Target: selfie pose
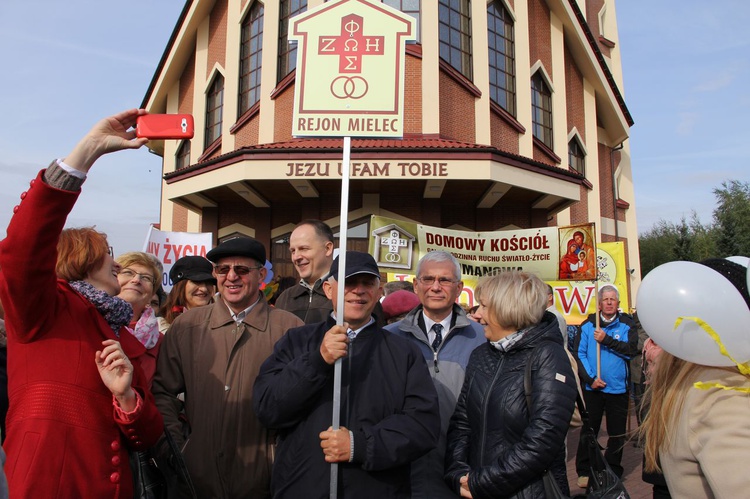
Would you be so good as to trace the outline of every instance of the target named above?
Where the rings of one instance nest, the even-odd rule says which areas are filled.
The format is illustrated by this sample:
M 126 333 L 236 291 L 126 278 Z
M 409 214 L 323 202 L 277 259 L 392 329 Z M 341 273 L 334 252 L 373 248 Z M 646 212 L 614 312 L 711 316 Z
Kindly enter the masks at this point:
M 137 149 L 148 141 L 135 138 L 135 132 L 129 130 L 145 111 L 133 109 L 100 121 L 65 158 L 54 162 L 32 180 L 9 224 L 6 237 L 0 244 L 0 300 L 5 308 L 8 343 L 8 372 L 10 407 L 7 418 L 6 465 L 10 497 L 31 498 L 133 497 L 133 486 L 127 451 L 151 447 L 163 431 L 162 419 L 155 406 L 138 361 L 146 349 L 126 328 L 133 314 L 131 305 L 115 296 L 121 291 L 117 276 L 120 269 L 111 256 L 105 235 L 90 228 L 62 230 L 91 166 L 102 155 L 123 149 Z

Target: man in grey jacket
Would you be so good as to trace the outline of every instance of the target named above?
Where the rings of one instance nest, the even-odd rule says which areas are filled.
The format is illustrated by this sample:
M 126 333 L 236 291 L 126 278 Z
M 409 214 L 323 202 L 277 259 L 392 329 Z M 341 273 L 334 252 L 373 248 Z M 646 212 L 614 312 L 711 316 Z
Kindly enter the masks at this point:
M 412 341 L 419 347 L 427 362 L 438 395 L 441 421 L 441 431 L 437 447 L 412 464 L 411 478 L 412 482 L 412 498 L 455 498 L 455 493 L 448 488 L 443 479 L 445 447 L 448 424 L 463 384 L 465 371 L 471 352 L 478 346 L 486 342 L 482 326 L 468 318 L 463 310 L 456 302 L 463 289 L 463 285 L 460 264 L 451 254 L 443 251 L 435 251 L 427 254 L 418 263 L 414 287 L 421 304 L 409 313 L 402 321 L 389 325 L 384 329 Z

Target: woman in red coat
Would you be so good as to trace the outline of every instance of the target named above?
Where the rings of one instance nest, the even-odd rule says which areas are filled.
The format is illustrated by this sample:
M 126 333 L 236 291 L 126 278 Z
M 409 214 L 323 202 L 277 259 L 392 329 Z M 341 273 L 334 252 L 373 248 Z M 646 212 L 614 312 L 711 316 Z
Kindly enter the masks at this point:
M 163 432 L 163 424 L 138 363 L 129 359 L 143 355 L 144 346 L 125 329 L 133 315 L 131 306 L 115 296 L 121 291 L 117 278 L 119 267 L 109 253 L 106 236 L 90 228 L 62 230 L 89 169 L 101 155 L 122 149 L 141 147 L 147 139 L 135 139 L 131 128 L 142 111 L 134 109 L 100 121 L 63 160 L 58 160 L 39 173 L 15 210 L 0 248 L 0 299 L 5 307 L 8 342 L 8 368 L 10 409 L 7 417 L 6 466 L 11 497 L 58 498 L 131 498 L 134 494 L 127 449 L 141 450 L 152 446 Z

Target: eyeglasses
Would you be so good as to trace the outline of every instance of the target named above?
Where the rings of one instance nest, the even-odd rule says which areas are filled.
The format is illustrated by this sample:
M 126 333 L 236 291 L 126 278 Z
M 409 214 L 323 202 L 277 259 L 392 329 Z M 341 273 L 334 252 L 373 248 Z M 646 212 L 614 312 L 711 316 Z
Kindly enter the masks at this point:
M 139 280 L 147 283 L 153 285 L 154 283 L 154 277 L 148 274 L 144 274 L 136 272 L 130 269 L 123 269 L 117 274 L 120 275 L 125 276 L 128 280 L 132 280 L 134 277 L 138 276 Z
M 422 284 L 429 287 L 434 285 L 436 280 L 441 287 L 447 287 L 460 281 L 444 277 L 437 278 L 433 276 L 421 276 L 416 279 Z
M 217 275 L 224 275 L 228 274 L 232 270 L 234 270 L 235 274 L 239 276 L 243 276 L 249 274 L 253 270 L 257 270 L 263 268 L 262 266 L 255 267 L 251 267 L 240 265 L 214 265 L 214 270 Z

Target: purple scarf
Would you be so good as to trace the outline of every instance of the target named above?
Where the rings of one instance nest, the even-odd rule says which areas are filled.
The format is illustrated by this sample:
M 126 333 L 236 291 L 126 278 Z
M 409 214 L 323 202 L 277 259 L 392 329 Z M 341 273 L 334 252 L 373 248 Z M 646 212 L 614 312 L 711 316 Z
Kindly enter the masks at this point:
M 133 313 L 132 306 L 121 298 L 109 295 L 105 292 L 97 288 L 85 281 L 72 281 L 68 284 L 90 302 L 99 312 L 111 327 L 118 338 L 120 328 L 130 323 Z

